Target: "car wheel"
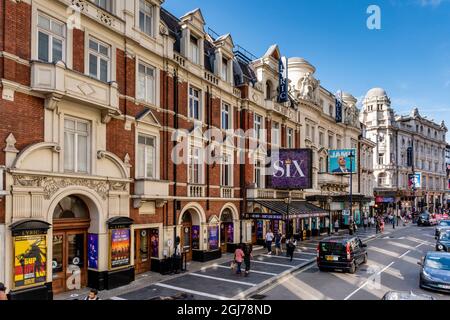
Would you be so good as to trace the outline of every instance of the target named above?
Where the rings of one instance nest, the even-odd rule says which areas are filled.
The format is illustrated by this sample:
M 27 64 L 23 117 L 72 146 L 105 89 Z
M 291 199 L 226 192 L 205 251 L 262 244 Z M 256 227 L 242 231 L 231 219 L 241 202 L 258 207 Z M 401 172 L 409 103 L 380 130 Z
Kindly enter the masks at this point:
M 368 256 L 367 253 L 364 255 L 364 259 L 362 264 L 366 264 L 368 260 Z
M 443 245 L 439 244 L 438 246 L 437 244 L 437 251 L 443 251 L 444 249 Z
M 356 271 L 356 267 L 355 262 L 353 262 L 349 270 L 350 275 L 351 274 L 354 274 Z
M 325 272 L 325 268 L 321 267 L 319 267 L 319 269 L 321 272 Z

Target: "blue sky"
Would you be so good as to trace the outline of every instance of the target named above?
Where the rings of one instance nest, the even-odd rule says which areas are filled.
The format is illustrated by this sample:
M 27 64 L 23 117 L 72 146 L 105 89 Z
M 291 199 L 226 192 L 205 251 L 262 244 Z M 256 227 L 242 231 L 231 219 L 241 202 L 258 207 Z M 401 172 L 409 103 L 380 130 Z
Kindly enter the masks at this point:
M 225 1 L 213 0 L 166 0 L 163 6 L 178 17 L 191 10 L 198 7 L 202 9 L 207 25 L 219 34 L 231 33 L 234 41 L 257 56 L 262 56 L 271 44 L 278 44 L 283 55 L 290 57 L 296 56 L 305 58 L 317 68 L 316 76 L 324 87 L 334 92 L 340 89 L 351 93 L 360 100 L 371 87 L 383 87 L 387 92 L 397 113 L 402 114 L 409 113 L 413 106 L 419 107 L 421 113 L 439 122 L 443 119 L 450 128 L 450 0 L 314 0 L 229 0 Z M 381 10 L 381 30 L 369 30 L 365 24 L 369 16 L 366 12 L 368 5 L 377 4 Z

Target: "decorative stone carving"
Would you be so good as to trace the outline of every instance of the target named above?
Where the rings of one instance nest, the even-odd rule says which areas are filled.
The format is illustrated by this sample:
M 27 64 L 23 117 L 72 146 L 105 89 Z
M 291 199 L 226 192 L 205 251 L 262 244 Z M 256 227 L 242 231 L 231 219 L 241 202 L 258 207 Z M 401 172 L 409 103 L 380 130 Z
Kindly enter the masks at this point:
M 16 141 L 17 142 L 13 133 L 10 133 L 6 139 L 5 142 L 6 142 L 6 146 L 3 151 L 6 152 L 17 153 L 20 151 L 15 148 Z
M 131 166 L 130 160 L 131 160 L 129 155 L 127 152 L 124 158 L 124 163 L 126 167 L 130 168 Z
M 169 34 L 168 30 L 166 26 L 162 24 L 160 24 L 160 26 L 159 30 L 161 35 L 167 35 L 165 36 L 169 35 Z
M 97 153 L 97 158 L 100 159 L 104 159 L 106 154 L 105 151 L 99 150 Z
M 126 183 L 124 182 L 113 182 L 109 185 L 111 185 L 111 189 L 115 191 L 126 191 Z
M 44 195 L 45 199 L 49 199 L 60 189 L 65 188 L 71 186 L 83 186 L 93 190 L 98 193 L 100 197 L 104 200 L 106 200 L 108 193 L 109 188 L 107 182 L 103 181 L 88 180 L 79 178 L 63 178 L 43 177 L 40 185 L 44 188 Z
M 86 8 L 86 4 L 85 0 L 71 0 L 72 6 L 80 10 L 80 11 L 84 11 Z
M 313 98 L 314 88 L 312 78 L 310 73 L 309 72 L 301 79 L 300 94 L 301 98 L 309 100 L 312 100 Z
M 101 22 L 110 26 L 113 26 L 113 21 L 112 17 L 108 15 L 104 12 L 100 10 L 97 11 L 97 16 Z
M 42 179 L 41 177 L 27 176 L 13 176 L 14 185 L 16 185 L 24 187 L 39 187 L 41 183 Z

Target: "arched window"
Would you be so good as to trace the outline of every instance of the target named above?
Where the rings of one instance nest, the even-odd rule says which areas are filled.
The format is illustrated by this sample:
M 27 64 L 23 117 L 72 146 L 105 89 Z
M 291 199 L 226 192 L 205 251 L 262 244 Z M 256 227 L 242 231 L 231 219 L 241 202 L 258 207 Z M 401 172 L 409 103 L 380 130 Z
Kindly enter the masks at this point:
M 87 206 L 84 201 L 79 198 L 75 196 L 66 197 L 60 201 L 54 210 L 53 215 L 53 219 L 57 220 L 64 219 L 89 219 L 89 211 Z
M 266 81 L 266 100 L 271 100 L 272 96 L 272 85 L 270 81 L 268 81 L 270 80 Z

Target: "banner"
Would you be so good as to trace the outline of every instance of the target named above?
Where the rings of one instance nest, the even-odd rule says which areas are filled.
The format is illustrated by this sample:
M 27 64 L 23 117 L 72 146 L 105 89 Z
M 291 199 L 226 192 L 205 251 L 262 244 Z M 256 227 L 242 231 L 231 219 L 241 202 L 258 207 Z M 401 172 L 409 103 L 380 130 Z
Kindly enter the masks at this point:
M 422 174 L 420 173 L 417 173 L 413 174 L 408 174 L 408 187 L 412 189 L 412 188 L 417 189 L 421 188 L 421 180 Z
M 36 235 L 26 235 L 14 237 L 14 287 L 16 288 L 36 285 L 45 283 L 47 274 L 46 269 L 47 253 L 46 234 L 38 234 Z
M 159 258 L 159 229 L 150 229 L 150 235 L 151 253 L 151 257 Z
M 342 123 L 342 102 L 337 98 L 336 97 L 335 102 L 336 107 L 335 110 L 336 115 L 335 117 L 336 123 Z
M 229 243 L 233 243 L 234 241 L 234 224 L 232 223 L 228 223 L 226 226 L 226 242 Z
M 219 246 L 218 241 L 219 243 L 219 238 L 218 233 L 219 231 L 218 226 L 210 226 L 209 229 L 209 249 L 212 250 L 217 250 Z
M 312 188 L 312 149 L 281 149 L 271 153 L 271 166 L 269 170 L 269 187 L 276 189 L 308 189 Z
M 116 268 L 130 265 L 130 229 L 111 229 L 111 254 L 110 258 L 111 264 L 111 268 Z
M 279 103 L 283 103 L 289 101 L 288 90 L 288 68 L 287 61 L 286 57 L 282 57 L 279 61 L 279 92 L 278 101 Z
M 192 249 L 199 249 L 200 245 L 200 226 L 198 226 L 194 225 L 193 227 L 192 225 Z
M 98 234 L 88 234 L 88 268 L 93 269 L 98 269 Z
M 329 167 L 329 173 L 331 174 L 352 173 L 356 173 L 356 166 L 357 156 L 356 149 L 343 149 L 341 150 L 329 150 L 328 154 L 329 164 L 328 169 Z M 352 159 L 350 159 L 350 154 L 354 155 Z

